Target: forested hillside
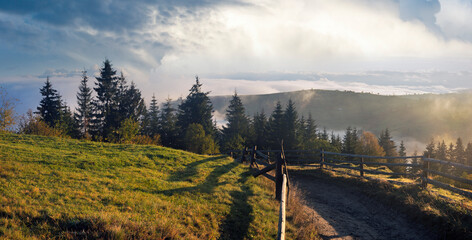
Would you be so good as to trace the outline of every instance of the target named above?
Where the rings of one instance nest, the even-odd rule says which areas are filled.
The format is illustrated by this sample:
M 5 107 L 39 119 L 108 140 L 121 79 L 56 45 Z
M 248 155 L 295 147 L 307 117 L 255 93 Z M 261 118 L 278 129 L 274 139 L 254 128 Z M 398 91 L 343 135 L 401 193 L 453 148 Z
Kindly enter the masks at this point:
M 472 125 L 469 120 L 472 119 L 472 93 L 466 92 L 447 94 L 428 94 L 420 95 L 388 96 L 346 91 L 312 90 L 260 95 L 239 95 L 250 117 L 258 112 L 264 111 L 267 115 L 272 111 L 277 101 L 285 104 L 290 98 L 295 102 L 299 115 L 307 116 L 311 113 L 319 128 L 325 127 L 332 130 L 344 130 L 350 126 L 374 132 L 377 136 L 384 128 L 389 128 L 395 139 L 416 140 L 422 143 L 428 143 L 432 137 L 452 142 L 459 136 L 466 141 L 472 140 Z M 215 96 L 211 98 L 216 111 L 224 113 L 232 96 Z

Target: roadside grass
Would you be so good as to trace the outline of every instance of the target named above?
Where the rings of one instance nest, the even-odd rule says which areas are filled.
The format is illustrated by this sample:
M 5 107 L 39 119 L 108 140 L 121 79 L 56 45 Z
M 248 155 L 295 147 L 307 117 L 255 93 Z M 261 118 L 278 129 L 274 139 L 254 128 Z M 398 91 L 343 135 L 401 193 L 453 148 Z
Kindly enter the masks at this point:
M 273 183 L 263 178 L 254 178 L 247 167 L 226 156 L 205 156 L 163 147 L 140 145 L 122 145 L 73 140 L 49 137 L 0 133 L 0 238 L 5 239 L 274 239 L 277 233 L 278 205 L 273 196 Z M 287 231 L 287 238 L 294 238 L 298 228 L 297 224 L 289 224 Z
M 392 178 L 376 175 L 376 179 L 372 178 L 368 179 L 350 176 L 345 173 L 310 168 L 292 167 L 291 170 L 301 174 L 311 175 L 336 184 L 346 184 L 356 189 L 367 196 L 374 198 L 393 208 L 397 211 L 406 215 L 416 223 L 434 231 L 437 231 L 441 239 L 472 239 L 472 200 L 447 190 L 435 188 L 429 185 L 426 189 L 421 187 L 417 180 L 401 178 L 396 178 L 391 182 Z

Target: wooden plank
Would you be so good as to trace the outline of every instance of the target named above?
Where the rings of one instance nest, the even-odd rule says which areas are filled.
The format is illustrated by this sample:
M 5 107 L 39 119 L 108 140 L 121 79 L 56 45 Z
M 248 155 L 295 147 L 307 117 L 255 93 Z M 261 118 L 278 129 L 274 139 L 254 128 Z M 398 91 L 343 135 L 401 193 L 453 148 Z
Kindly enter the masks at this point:
M 465 183 L 471 185 L 472 185 L 472 180 L 466 179 L 459 177 L 455 176 L 445 173 L 429 169 L 427 170 L 430 174 L 431 173 L 441 176 L 451 179 L 452 179 L 459 182 Z
M 368 162 L 364 161 L 363 164 L 368 165 L 387 166 L 396 166 L 415 167 L 421 167 L 423 166 L 419 164 L 401 163 L 386 163 L 372 162 Z M 334 161 L 332 162 L 344 163 L 361 164 L 361 161 L 352 161 L 342 160 L 331 158 L 324 158 L 327 160 Z
M 298 164 L 297 163 L 307 164 L 308 163 L 320 163 L 320 160 L 308 159 L 289 159 L 287 160 L 286 160 L 288 164 L 296 165 L 300 165 Z
M 255 159 L 255 162 L 258 164 L 265 166 L 269 166 L 270 164 L 267 162 L 262 161 L 259 159 Z
M 427 182 L 431 184 L 440 188 L 446 189 L 464 196 L 469 197 L 467 198 L 472 198 L 472 192 L 461 190 L 463 189 L 456 188 L 444 183 L 434 180 L 430 179 L 426 179 L 426 183 Z
M 258 150 L 256 150 L 257 155 L 266 160 L 268 160 L 268 156 L 264 154 Z
M 436 159 L 428 158 L 423 158 L 422 160 L 426 162 L 440 163 L 440 164 L 453 166 L 459 168 L 464 169 L 470 171 L 472 171 L 472 166 L 465 165 L 463 164 L 457 163 L 446 161 Z
M 256 177 L 262 174 L 267 173 L 267 172 L 272 170 L 276 168 L 276 164 L 271 164 L 273 165 L 270 165 L 260 170 L 259 170 L 252 175 L 255 177 Z
M 267 174 L 269 173 L 265 173 L 261 175 L 267 178 L 275 183 L 275 177 L 271 175 Z
M 328 165 L 334 168 L 344 168 L 349 169 L 356 170 L 360 171 L 360 168 L 356 167 L 345 166 L 343 165 L 339 165 L 331 163 L 324 162 L 324 165 Z M 365 169 L 364 171 L 366 171 Z
M 354 170 L 361 171 L 361 170 L 366 173 L 375 174 L 387 175 L 404 176 L 415 176 L 417 175 L 407 173 L 403 173 L 387 172 L 378 171 L 365 169 L 366 168 L 362 169 L 358 167 L 354 167 L 339 165 L 325 162 L 325 163 L 323 164 L 328 165 L 334 168 L 342 168 Z
M 367 173 L 381 175 L 385 175 L 402 176 L 416 176 L 416 175 L 408 173 L 403 173 L 389 172 L 385 172 L 373 170 L 369 170 L 365 169 L 363 171 Z
M 281 197 L 279 213 L 278 231 L 277 238 L 279 240 L 285 240 L 285 232 L 286 212 L 285 208 L 287 196 L 287 177 L 284 173 L 283 177 Z
M 412 156 L 398 157 L 380 156 L 359 155 L 355 154 L 347 154 L 343 153 L 327 152 L 326 151 L 323 153 L 331 155 L 346 156 L 351 157 L 355 157 L 362 158 L 360 157 L 366 158 L 383 159 L 403 159 L 418 158 L 422 158 L 422 156 Z

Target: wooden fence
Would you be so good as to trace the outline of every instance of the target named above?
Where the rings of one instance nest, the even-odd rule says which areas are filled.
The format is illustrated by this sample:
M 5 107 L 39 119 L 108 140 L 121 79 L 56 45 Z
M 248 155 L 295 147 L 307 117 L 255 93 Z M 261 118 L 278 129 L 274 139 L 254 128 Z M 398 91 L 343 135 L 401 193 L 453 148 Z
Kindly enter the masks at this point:
M 399 176 L 411 178 L 420 178 L 423 186 L 425 187 L 429 184 L 472 198 L 472 192 L 437 180 L 431 179 L 432 175 L 448 179 L 464 184 L 472 188 L 472 180 L 460 177 L 444 171 L 440 171 L 431 168 L 431 164 L 447 166 L 447 169 L 454 169 L 455 172 L 465 171 L 472 174 L 472 166 L 430 158 L 423 156 L 390 157 L 382 156 L 375 156 L 329 152 L 322 149 L 308 150 L 257 150 L 256 146 L 250 150 L 246 149 L 229 151 L 232 157 L 241 156 L 241 160 L 248 161 L 252 164 L 250 165 L 258 168 L 254 175 L 255 176 L 263 175 L 276 182 L 276 198 L 280 201 L 282 185 L 282 176 L 284 172 L 288 175 L 287 166 L 306 166 L 329 170 L 342 169 L 348 169 L 359 173 L 360 178 L 366 174 L 377 175 Z M 266 173 L 276 168 L 276 174 L 275 179 Z M 395 168 L 395 171 L 382 171 L 388 168 Z M 259 166 L 263 164 L 263 168 L 259 170 Z M 377 166 L 377 169 L 372 169 L 372 166 Z M 370 170 L 365 167 L 371 166 Z
M 365 177 L 365 174 L 400 176 L 412 178 L 420 178 L 422 186 L 426 187 L 429 184 L 457 193 L 472 199 L 472 192 L 452 186 L 448 184 L 430 178 L 431 174 L 439 176 L 472 186 L 472 180 L 467 179 L 443 172 L 431 169 L 431 163 L 447 166 L 451 168 L 472 172 L 472 166 L 451 162 L 429 158 L 422 156 L 388 157 L 338 153 L 325 151 L 323 149 L 315 150 L 283 150 L 283 146 L 281 150 L 258 150 L 255 145 L 250 151 L 247 147 L 242 150 L 231 150 L 228 154 L 234 158 L 239 155 L 241 162 L 249 162 L 251 167 L 257 168 L 253 175 L 256 177 L 262 175 L 275 182 L 276 189 L 275 193 L 276 199 L 280 201 L 279 219 L 277 239 L 285 240 L 285 207 L 289 192 L 289 178 L 287 165 L 300 166 L 316 167 L 320 169 L 333 170 L 340 168 L 347 169 L 359 172 L 359 177 Z M 366 166 L 378 166 L 384 169 L 366 169 Z M 386 170 L 386 167 L 398 169 L 395 171 L 379 171 Z M 267 173 L 275 168 L 275 177 Z

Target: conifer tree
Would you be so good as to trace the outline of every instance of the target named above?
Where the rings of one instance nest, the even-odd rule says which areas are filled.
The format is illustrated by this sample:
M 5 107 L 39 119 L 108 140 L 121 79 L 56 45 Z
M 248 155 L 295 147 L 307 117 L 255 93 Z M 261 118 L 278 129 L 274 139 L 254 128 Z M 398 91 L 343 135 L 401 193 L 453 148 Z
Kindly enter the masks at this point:
M 131 118 L 134 121 L 139 122 L 143 116 L 146 110 L 146 107 L 140 91 L 136 86 L 134 82 L 131 82 L 131 83 L 127 90 L 126 91 L 122 100 L 119 104 L 120 105 L 122 110 L 121 114 L 127 119 Z
M 308 141 L 313 140 L 317 138 L 317 126 L 314 119 L 313 120 L 312 115 L 310 112 L 306 121 L 305 136 L 305 138 L 304 139 Z
M 342 142 L 339 135 L 335 135 L 333 131 L 331 134 L 331 136 L 330 143 L 334 150 L 334 151 L 339 152 L 341 151 L 342 147 Z
M 299 129 L 298 124 L 299 124 L 298 119 L 298 114 L 296 110 L 295 104 L 290 98 L 286 108 L 284 112 L 284 119 L 283 123 L 284 127 L 283 130 L 284 148 L 293 150 L 294 149 L 298 149 L 299 145 L 298 132 Z
M 456 140 L 456 144 L 454 150 L 455 161 L 458 163 L 465 164 L 466 159 L 464 146 L 463 145 L 462 140 L 460 137 Z
M 77 101 L 77 107 L 74 116 L 75 119 L 78 124 L 79 129 L 81 133 L 82 137 L 89 138 L 92 113 L 92 89 L 88 85 L 88 80 L 87 71 L 83 70 L 82 73 L 82 79 L 79 87 L 79 91 L 76 95 Z
M 352 129 L 350 126 L 346 129 L 346 132 L 343 141 L 343 145 L 342 152 L 345 153 L 349 154 L 353 154 L 357 153 L 355 151 L 357 147 L 358 141 L 358 136 L 356 128 Z
M 119 128 L 120 123 L 116 113 L 118 110 L 117 96 L 118 90 L 118 78 L 116 75 L 116 70 L 113 69 L 111 62 L 106 58 L 100 71 L 100 76 L 96 78 L 95 87 L 94 89 L 97 95 L 95 100 L 93 101 L 94 111 L 92 123 L 93 123 L 93 134 L 96 139 L 106 140 L 109 134 L 113 133 L 113 130 Z
M 325 141 L 328 141 L 329 139 L 329 137 L 326 127 L 324 127 L 322 132 L 320 132 L 319 138 Z
M 282 140 L 283 140 L 284 128 L 284 113 L 280 101 L 278 101 L 275 108 L 272 113 L 268 121 L 268 145 L 270 149 L 280 149 Z
M 455 146 L 451 143 L 450 142 L 448 149 L 446 153 L 447 153 L 447 161 L 455 162 L 454 147 Z
M 40 119 L 46 123 L 50 127 L 55 127 L 60 120 L 61 116 L 61 97 L 58 93 L 57 90 L 53 89 L 53 88 L 48 76 L 45 83 L 45 84 L 40 90 L 40 92 L 43 97 L 40 102 L 40 104 L 37 108 Z
M 384 149 L 385 153 L 385 156 L 398 156 L 398 155 L 395 144 L 390 135 L 388 128 L 384 131 L 383 130 L 379 138 L 379 142 L 380 146 Z
M 235 149 L 242 147 L 248 139 L 249 131 L 249 120 L 245 113 L 245 109 L 239 96 L 238 96 L 236 91 L 231 100 L 226 113 L 226 121 L 228 122 L 226 126 L 223 126 L 222 134 L 224 150 Z
M 400 144 L 399 151 L 399 156 L 404 157 L 406 156 L 406 148 L 405 148 L 403 140 L 402 140 Z
M 216 130 L 214 126 L 212 118 L 213 110 L 213 106 L 208 96 L 209 92 L 203 92 L 201 88 L 202 86 L 197 75 L 195 84 L 191 87 L 190 92 L 184 101 L 179 105 L 177 115 L 177 126 L 179 133 L 179 146 L 183 148 L 185 147 L 184 140 L 187 129 L 190 124 L 200 124 L 203 128 L 205 132 L 205 135 L 210 137 L 214 139 Z
M 177 140 L 178 134 L 176 125 L 177 119 L 175 113 L 176 110 L 172 107 L 172 101 L 169 97 L 164 104 L 159 117 L 159 133 L 161 137 L 161 141 L 164 146 L 176 148 L 177 146 Z
M 260 149 L 264 149 L 268 148 L 268 143 L 267 139 L 268 133 L 268 121 L 264 111 L 261 111 L 261 113 L 256 113 L 253 118 L 253 122 L 252 126 L 254 134 L 254 144 L 259 147 L 257 148 Z
M 447 147 L 444 141 L 444 140 L 440 143 L 439 141 L 434 153 L 434 155 L 436 159 L 442 160 L 446 160 L 447 158 Z M 434 170 L 441 171 L 445 168 L 448 167 L 441 164 L 435 163 L 434 163 L 429 166 Z
M 467 145 L 465 152 L 466 156 L 466 164 L 470 166 L 472 166 L 472 143 L 469 142 Z
M 157 100 L 154 94 L 153 95 L 150 104 L 149 109 L 146 115 L 149 122 L 146 133 L 150 136 L 153 137 L 159 133 L 160 124 L 159 123 L 159 108 Z

